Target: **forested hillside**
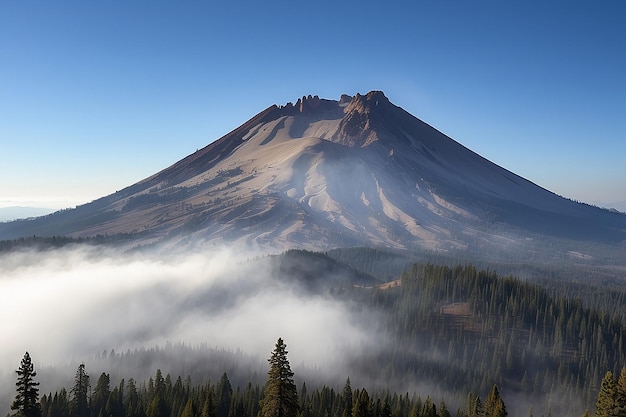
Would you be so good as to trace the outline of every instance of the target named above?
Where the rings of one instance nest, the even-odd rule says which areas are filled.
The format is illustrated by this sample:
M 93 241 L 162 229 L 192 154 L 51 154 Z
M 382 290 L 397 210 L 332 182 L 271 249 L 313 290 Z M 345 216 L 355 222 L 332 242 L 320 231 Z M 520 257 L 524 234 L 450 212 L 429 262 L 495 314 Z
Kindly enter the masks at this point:
M 468 266 L 449 267 L 427 264 L 422 266 L 414 265 L 402 275 L 401 285 L 371 293 L 370 303 L 385 312 L 386 324 L 393 334 L 394 342 L 385 350 L 361 359 L 356 368 L 394 380 L 429 380 L 451 391 L 470 390 L 484 393 L 494 382 L 509 391 L 539 398 L 549 395 L 557 402 L 572 405 L 588 404 L 595 395 L 602 377 L 607 370 L 618 372 L 625 362 L 626 354 L 623 337 L 626 326 L 617 316 L 583 306 L 581 300 L 552 296 L 541 288 L 510 277 L 502 278 L 495 273 Z M 365 366 L 373 361 L 380 365 L 375 367 Z

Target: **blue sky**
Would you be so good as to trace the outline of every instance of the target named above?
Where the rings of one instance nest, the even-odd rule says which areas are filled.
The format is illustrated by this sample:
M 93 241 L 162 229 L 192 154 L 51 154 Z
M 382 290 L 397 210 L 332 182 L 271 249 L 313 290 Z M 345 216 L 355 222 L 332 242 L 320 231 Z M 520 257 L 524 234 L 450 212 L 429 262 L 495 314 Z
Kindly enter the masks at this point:
M 558 194 L 592 203 L 626 201 L 626 3 L 622 1 L 401 1 L 233 2 L 133 0 L 81 1 L 0 0 L 0 206 L 25 205 L 59 208 L 81 204 L 113 192 L 153 174 L 225 134 L 271 104 L 283 104 L 309 94 L 337 100 L 341 94 L 383 90 L 391 101 L 488 159 Z

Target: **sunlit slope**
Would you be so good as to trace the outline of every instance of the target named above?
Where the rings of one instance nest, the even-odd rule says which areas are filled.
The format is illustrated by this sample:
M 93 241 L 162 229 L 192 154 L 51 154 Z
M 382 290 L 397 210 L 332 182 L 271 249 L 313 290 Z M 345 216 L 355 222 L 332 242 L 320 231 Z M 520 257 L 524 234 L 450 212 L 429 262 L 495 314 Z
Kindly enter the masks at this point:
M 141 243 L 191 241 L 235 243 L 251 247 L 287 248 L 291 247 L 322 248 L 357 245 L 371 245 L 401 248 L 462 249 L 472 246 L 533 237 L 539 235 L 613 243 L 626 240 L 626 216 L 564 199 L 490 162 L 388 101 L 382 92 L 371 92 L 366 95 L 344 96 L 338 101 L 304 97 L 294 104 L 271 106 L 222 138 L 141 182 L 84 206 L 31 221 L 0 225 L 0 239 L 39 235 L 87 236 L 125 234 Z

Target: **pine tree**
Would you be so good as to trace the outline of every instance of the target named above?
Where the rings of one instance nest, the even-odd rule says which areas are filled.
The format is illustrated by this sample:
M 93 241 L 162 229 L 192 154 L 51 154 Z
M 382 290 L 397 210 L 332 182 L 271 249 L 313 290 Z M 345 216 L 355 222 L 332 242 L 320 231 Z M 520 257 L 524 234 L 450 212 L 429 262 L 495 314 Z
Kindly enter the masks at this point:
M 596 403 L 595 417 L 612 417 L 617 416 L 617 383 L 611 371 L 608 371 L 602 380 Z
M 384 400 L 381 412 L 381 417 L 392 417 L 392 411 L 390 402 L 389 395 L 387 395 Z M 451 417 L 449 416 L 444 416 L 447 417 Z
M 428 396 L 424 402 L 422 414 L 423 417 L 437 417 L 437 412 L 435 404 L 434 404 L 429 396 Z
M 146 417 L 169 417 L 171 411 L 168 409 L 168 405 L 159 392 L 153 398 L 146 410 Z
M 18 376 L 16 386 L 17 395 L 10 409 L 17 411 L 16 416 L 25 417 L 40 417 L 41 413 L 41 407 L 39 401 L 38 387 L 39 383 L 34 381 L 34 378 L 37 374 L 34 369 L 29 353 L 26 352 L 20 364 L 20 366 L 16 372 Z
M 169 417 L 171 412 L 170 408 L 171 404 L 167 402 L 168 392 L 168 381 L 169 379 L 171 384 L 171 378 L 169 378 L 169 373 L 164 379 L 161 369 L 157 369 L 154 379 L 154 394 L 151 399 L 146 408 L 146 417 Z
M 439 406 L 438 415 L 441 417 L 451 417 L 451 415 L 444 400 L 442 399 Z
M 181 414 L 181 417 L 195 417 L 197 414 L 194 408 L 192 399 L 188 399 L 186 404 Z
M 268 374 L 268 379 L 264 391 L 264 396 L 261 402 L 261 415 L 264 417 L 297 417 L 299 405 L 296 385 L 293 380 L 293 376 L 287 356 L 286 346 L 280 337 L 276 344 L 271 356 L 268 360 L 270 367 Z
M 348 377 L 344 386 L 342 395 L 343 411 L 341 417 L 352 417 L 353 396 L 349 377 Z
M 216 415 L 213 398 L 214 398 L 214 393 L 212 387 L 209 387 L 207 390 L 206 396 L 201 410 L 200 417 L 216 417 Z
M 89 380 L 89 376 L 85 373 L 85 364 L 80 364 L 77 370 L 75 377 L 74 385 L 70 391 L 72 397 L 70 403 L 70 417 L 87 417 L 90 415 L 89 411 L 88 394 L 90 385 Z
M 506 417 L 507 413 L 505 405 L 499 393 L 497 386 L 494 384 L 486 400 L 484 407 L 484 417 Z
M 123 395 L 122 397 L 123 388 L 115 387 L 111 392 L 105 406 L 103 411 L 100 411 L 107 417 L 125 417 L 123 402 Z
M 468 417 L 480 417 L 483 415 L 483 411 L 482 402 L 480 398 L 477 394 L 469 393 L 466 404 L 466 413 Z
M 111 393 L 110 386 L 110 376 L 103 372 L 100 376 L 96 384 L 96 387 L 92 396 L 91 397 L 91 413 L 93 417 L 98 417 L 105 408 L 106 404 Z
M 123 396 L 124 401 L 125 413 L 126 417 L 140 417 L 145 414 L 140 401 L 139 394 L 137 389 L 136 384 L 134 379 L 130 378 L 126 387 L 126 394 L 127 395 Z
M 216 417 L 228 417 L 232 395 L 233 393 L 232 386 L 230 382 L 226 373 L 223 373 L 217 388 L 217 396 Z
M 300 390 L 300 402 L 299 406 L 300 412 L 299 417 L 312 417 L 311 408 L 310 410 L 309 403 L 308 394 L 306 384 L 306 382 L 303 382 L 303 383 Z
M 43 406 L 42 407 L 42 417 L 67 417 L 69 414 L 69 404 L 67 392 L 65 388 L 62 388 L 59 392 L 55 393 L 53 399 L 49 403 L 47 408 L 47 412 L 44 413 Z
M 353 410 L 352 417 L 371 417 L 370 406 L 370 398 L 368 393 L 364 387 L 359 393 L 355 404 Z
M 617 412 L 620 417 L 626 416 L 626 366 L 624 366 L 621 371 L 618 380 L 617 379 L 616 394 Z

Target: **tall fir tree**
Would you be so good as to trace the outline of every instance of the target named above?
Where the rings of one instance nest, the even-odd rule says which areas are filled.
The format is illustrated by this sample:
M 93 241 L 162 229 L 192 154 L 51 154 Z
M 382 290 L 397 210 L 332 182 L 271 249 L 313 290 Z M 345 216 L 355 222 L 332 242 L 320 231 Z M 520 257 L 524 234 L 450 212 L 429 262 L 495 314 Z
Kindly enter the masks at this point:
M 270 367 L 268 374 L 268 379 L 264 391 L 264 395 L 260 405 L 262 417 L 297 417 L 299 409 L 298 395 L 296 386 L 293 380 L 293 376 L 287 356 L 286 346 L 280 337 L 276 344 L 271 356 L 268 360 Z
M 84 364 L 80 364 L 77 369 L 73 386 L 70 392 L 71 396 L 70 407 L 70 417 L 90 417 L 89 399 L 90 379 L 88 374 L 86 373 Z
M 123 404 L 123 388 L 115 387 L 111 392 L 103 410 L 98 414 L 108 417 L 125 417 L 125 412 Z
M 126 417 L 142 417 L 145 413 L 142 404 L 140 400 L 139 393 L 134 379 L 130 378 L 126 386 L 126 395 L 123 396 L 123 400 L 124 404 Z
M 359 391 L 355 404 L 354 404 L 352 417 L 371 417 L 371 407 L 369 394 L 365 388 L 364 388 Z
M 438 416 L 435 404 L 433 402 L 429 395 L 424 402 L 422 414 L 423 417 L 436 417 Z
M 602 381 L 596 403 L 595 417 L 614 417 L 618 416 L 617 389 L 617 382 L 614 377 L 612 371 L 607 371 Z
M 496 385 L 494 384 L 489 394 L 488 395 L 484 405 L 484 417 L 507 417 L 507 411 L 504 402 L 501 397 L 498 389 Z
M 626 416 L 626 366 L 624 366 L 621 371 L 617 381 L 616 392 L 617 413 L 621 417 Z
M 185 406 L 181 414 L 181 417 L 196 417 L 198 413 L 196 411 L 191 398 L 190 397 L 187 401 Z
M 483 414 L 483 409 L 482 402 L 480 398 L 477 394 L 471 393 L 468 396 L 466 404 L 466 413 L 468 417 L 481 417 Z
M 26 352 L 20 364 L 20 367 L 16 370 L 17 376 L 16 389 L 17 393 L 11 409 L 16 411 L 16 416 L 25 417 L 40 417 L 41 413 L 41 407 L 39 401 L 39 391 L 38 387 L 39 383 L 34 380 L 37 374 L 34 370 L 34 366 L 28 352 Z
M 226 372 L 224 372 L 221 378 L 217 387 L 217 391 L 216 395 L 217 400 L 216 407 L 216 417 L 228 417 L 230 406 L 232 396 L 233 392 L 232 386 Z
M 216 414 L 214 402 L 214 392 L 212 386 L 207 387 L 207 392 L 203 404 L 200 415 L 200 417 L 216 417 Z
M 171 414 L 167 403 L 160 393 L 157 393 L 148 405 L 146 409 L 146 417 L 167 417 Z
M 392 412 L 389 395 L 386 395 L 385 399 L 384 400 L 381 412 L 380 417 L 392 417 L 393 413 Z
M 151 399 L 146 408 L 146 417 L 169 417 L 171 412 L 171 404 L 168 400 L 168 380 L 172 381 L 168 374 L 164 379 L 161 369 L 157 369 L 154 379 L 154 394 Z
M 353 394 L 349 377 L 348 377 L 344 386 L 342 394 L 342 401 L 343 409 L 341 417 L 352 417 L 353 401 Z
M 439 406 L 438 415 L 441 417 L 451 417 L 451 415 L 444 400 L 442 399 Z
M 104 411 L 105 407 L 111 393 L 110 386 L 110 376 L 103 372 L 98 379 L 95 389 L 91 397 L 91 413 L 93 417 L 99 417 L 100 413 Z

